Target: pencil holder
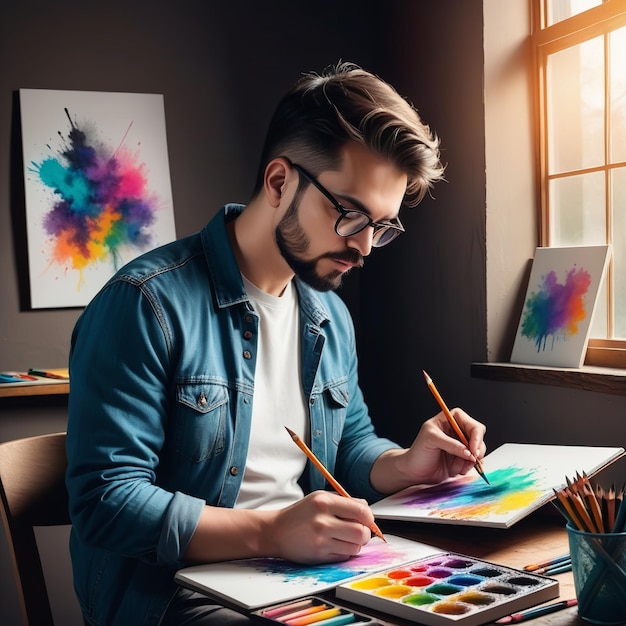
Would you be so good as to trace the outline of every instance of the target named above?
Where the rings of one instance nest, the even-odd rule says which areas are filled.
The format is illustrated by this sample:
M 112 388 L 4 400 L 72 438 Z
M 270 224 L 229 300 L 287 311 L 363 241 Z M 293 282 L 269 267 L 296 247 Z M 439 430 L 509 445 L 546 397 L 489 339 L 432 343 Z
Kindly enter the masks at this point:
M 590 623 L 604 625 L 626 625 L 626 532 L 616 533 L 591 533 L 578 530 L 568 524 L 567 528 L 575 590 L 578 603 L 579 616 Z

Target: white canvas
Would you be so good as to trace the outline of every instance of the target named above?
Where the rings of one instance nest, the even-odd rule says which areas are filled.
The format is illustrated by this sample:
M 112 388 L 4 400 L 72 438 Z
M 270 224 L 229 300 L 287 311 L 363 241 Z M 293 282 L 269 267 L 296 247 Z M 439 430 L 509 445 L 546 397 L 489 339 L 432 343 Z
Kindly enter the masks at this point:
M 573 368 L 580 368 L 584 361 L 592 318 L 601 283 L 604 277 L 609 257 L 609 245 L 557 248 L 537 248 L 533 262 L 523 310 L 512 350 L 511 363 Z
M 489 485 L 473 470 L 468 475 L 454 478 L 439 484 L 410 487 L 373 504 L 371 508 L 376 518 L 506 528 L 512 525 L 555 497 L 552 489 L 564 487 L 568 478 L 584 472 L 590 477 L 623 455 L 625 450 L 620 447 L 600 447 L 506 443 L 484 457 L 482 463 Z
M 31 307 L 36 308 L 72 307 L 85 306 L 113 273 L 128 261 L 149 249 L 176 239 L 167 147 L 163 95 L 146 94 L 20 89 Z

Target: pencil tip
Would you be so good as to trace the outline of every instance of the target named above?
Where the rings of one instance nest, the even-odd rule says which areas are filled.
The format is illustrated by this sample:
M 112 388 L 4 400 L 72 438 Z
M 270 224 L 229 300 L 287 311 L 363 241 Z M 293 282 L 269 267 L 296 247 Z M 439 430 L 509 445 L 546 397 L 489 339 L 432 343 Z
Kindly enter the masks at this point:
M 295 439 L 297 437 L 296 433 L 292 431 L 292 430 L 285 426 L 284 426 L 287 431 L 290 435 L 291 437 Z
M 430 376 L 427 374 L 425 370 L 422 370 L 424 378 L 425 378 L 427 382 L 430 382 L 431 380 Z

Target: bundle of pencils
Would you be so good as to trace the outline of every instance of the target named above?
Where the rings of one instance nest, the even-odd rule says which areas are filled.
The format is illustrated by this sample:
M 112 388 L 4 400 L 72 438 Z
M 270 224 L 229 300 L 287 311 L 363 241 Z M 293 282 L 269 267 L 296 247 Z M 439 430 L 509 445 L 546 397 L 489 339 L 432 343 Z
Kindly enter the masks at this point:
M 614 486 L 607 490 L 597 484 L 594 488 L 585 473 L 581 475 L 577 474 L 574 480 L 566 477 L 566 487 L 554 491 L 556 498 L 553 503 L 572 527 L 582 531 L 596 533 L 613 533 L 626 531 L 626 507 L 623 503 L 626 485 L 617 491 Z

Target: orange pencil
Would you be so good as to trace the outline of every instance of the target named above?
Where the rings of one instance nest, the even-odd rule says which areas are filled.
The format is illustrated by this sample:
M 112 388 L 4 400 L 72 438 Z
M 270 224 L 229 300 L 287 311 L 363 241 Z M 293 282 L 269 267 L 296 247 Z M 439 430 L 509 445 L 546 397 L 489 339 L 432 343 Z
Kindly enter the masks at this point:
M 601 508 L 587 475 L 583 472 L 582 485 L 583 493 L 587 502 L 587 506 L 591 513 L 592 518 L 599 533 L 604 532 L 604 523 Z
M 423 372 L 426 382 L 431 392 L 439 404 L 448 421 L 457 435 L 459 439 L 466 447 L 469 451 L 469 442 L 442 398 L 429 375 L 424 370 Z M 479 475 L 484 479 L 487 484 L 490 484 L 483 469 L 481 462 L 477 460 L 474 466 Z
M 285 426 L 286 429 L 295 443 L 306 455 L 322 474 L 333 488 L 341 495 L 347 498 L 352 498 L 349 494 L 331 474 L 299 436 L 294 432 Z M 387 542 L 378 526 L 374 522 L 370 527 L 371 531 L 382 540 Z

